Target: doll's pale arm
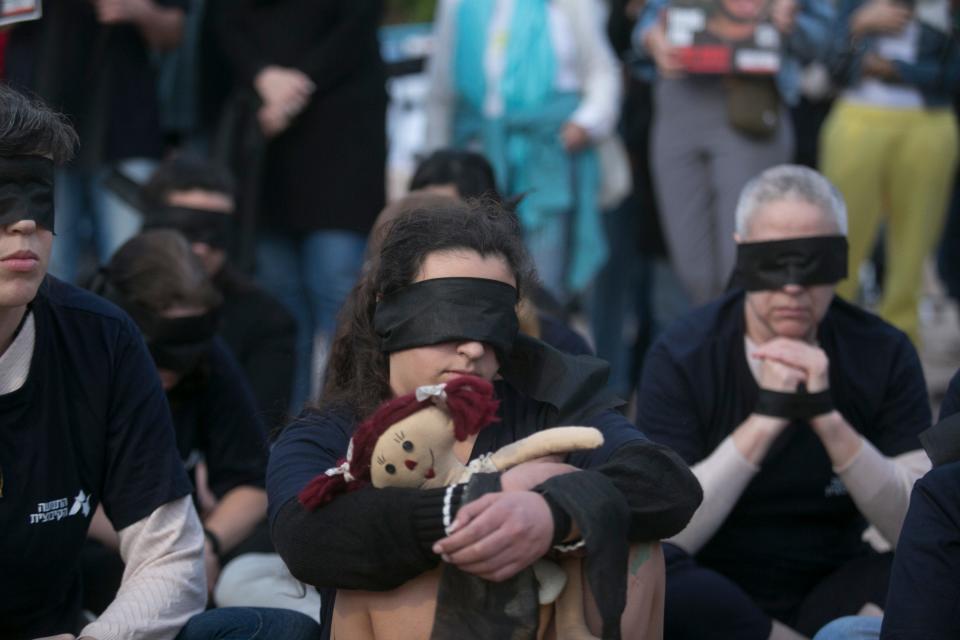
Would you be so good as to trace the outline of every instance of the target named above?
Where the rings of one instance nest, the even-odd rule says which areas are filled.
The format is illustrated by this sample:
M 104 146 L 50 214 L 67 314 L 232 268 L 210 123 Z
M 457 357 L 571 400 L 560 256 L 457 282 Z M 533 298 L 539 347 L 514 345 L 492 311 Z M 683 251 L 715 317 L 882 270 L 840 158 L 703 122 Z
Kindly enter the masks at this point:
M 506 470 L 524 462 L 554 454 L 563 454 L 581 450 L 595 449 L 603 445 L 603 436 L 598 429 L 590 427 L 567 426 L 551 428 L 536 433 L 506 446 L 491 454 L 491 461 L 498 470 Z

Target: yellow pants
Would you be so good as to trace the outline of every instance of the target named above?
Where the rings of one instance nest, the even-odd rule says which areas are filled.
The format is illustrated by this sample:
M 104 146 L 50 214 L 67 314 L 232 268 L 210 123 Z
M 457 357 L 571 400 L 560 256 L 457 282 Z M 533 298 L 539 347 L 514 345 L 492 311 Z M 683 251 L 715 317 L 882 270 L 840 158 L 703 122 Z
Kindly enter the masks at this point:
M 859 105 L 839 100 L 821 130 L 821 171 L 837 186 L 846 201 L 849 223 L 848 241 L 850 246 L 848 278 L 839 285 L 838 293 L 846 299 L 856 299 L 859 267 L 875 245 L 881 220 L 886 222 L 886 269 L 879 312 L 881 316 L 907 333 L 915 345 L 919 346 L 919 306 L 924 260 L 939 239 L 957 159 L 958 133 L 954 115 L 951 109 L 893 109 Z

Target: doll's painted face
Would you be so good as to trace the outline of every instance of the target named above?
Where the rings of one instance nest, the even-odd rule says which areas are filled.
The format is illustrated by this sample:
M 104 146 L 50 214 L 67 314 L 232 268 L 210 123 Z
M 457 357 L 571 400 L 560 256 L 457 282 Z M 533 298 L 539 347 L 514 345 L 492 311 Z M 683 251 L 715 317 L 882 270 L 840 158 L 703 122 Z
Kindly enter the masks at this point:
M 418 488 L 428 481 L 438 476 L 444 477 L 452 465 L 459 463 L 452 452 L 455 439 L 453 425 L 448 415 L 438 407 L 428 407 L 394 424 L 381 435 L 374 448 L 371 464 L 371 481 L 374 486 L 380 488 L 388 486 L 408 488 Z

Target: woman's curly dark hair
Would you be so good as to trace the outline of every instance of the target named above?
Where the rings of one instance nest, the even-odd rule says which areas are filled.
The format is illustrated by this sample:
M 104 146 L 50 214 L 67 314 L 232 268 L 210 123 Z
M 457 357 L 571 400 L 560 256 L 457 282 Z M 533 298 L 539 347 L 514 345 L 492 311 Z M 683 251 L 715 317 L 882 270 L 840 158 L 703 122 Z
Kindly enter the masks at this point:
M 368 416 L 385 400 L 391 397 L 388 354 L 381 351 L 379 338 L 374 329 L 374 313 L 379 299 L 413 282 L 427 256 L 433 252 L 461 249 L 473 250 L 485 257 L 493 255 L 503 257 L 515 277 L 520 296 L 536 277 L 531 262 L 522 242 L 519 222 L 516 215 L 489 198 L 461 202 L 453 200 L 437 205 L 406 211 L 390 222 L 383 235 L 379 251 L 373 252 L 339 316 L 338 327 L 332 346 L 320 406 L 347 409 L 360 418 Z

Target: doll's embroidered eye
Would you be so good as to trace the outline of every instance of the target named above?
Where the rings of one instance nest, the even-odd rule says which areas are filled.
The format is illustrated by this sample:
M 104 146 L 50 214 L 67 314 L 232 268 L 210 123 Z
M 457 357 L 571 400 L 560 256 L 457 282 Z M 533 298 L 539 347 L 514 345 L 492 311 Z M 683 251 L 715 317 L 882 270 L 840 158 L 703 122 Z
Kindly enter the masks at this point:
M 402 449 L 403 447 L 404 451 L 409 452 L 413 451 L 414 447 L 413 443 L 411 441 L 407 440 L 408 441 L 403 442 Z
M 387 464 L 385 467 L 386 472 L 390 474 L 395 474 L 396 470 L 395 466 L 392 464 Z

